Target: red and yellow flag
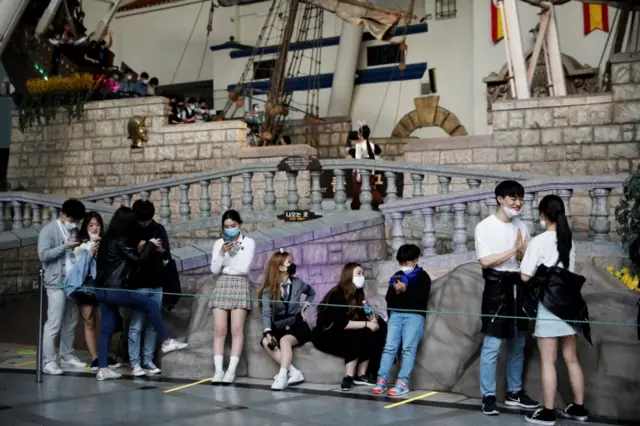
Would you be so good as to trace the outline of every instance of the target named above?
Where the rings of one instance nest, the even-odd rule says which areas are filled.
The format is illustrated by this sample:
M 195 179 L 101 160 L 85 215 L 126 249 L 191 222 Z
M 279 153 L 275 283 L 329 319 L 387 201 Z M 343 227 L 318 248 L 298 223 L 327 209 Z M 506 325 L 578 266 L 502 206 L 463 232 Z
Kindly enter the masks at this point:
M 591 4 L 583 3 L 584 34 L 585 36 L 596 30 L 601 30 L 605 32 L 609 32 L 608 6 L 603 4 Z
M 502 13 L 500 9 L 495 5 L 494 0 L 489 0 L 491 4 L 491 25 L 492 39 L 494 43 L 497 43 L 504 38 L 504 33 L 502 17 Z

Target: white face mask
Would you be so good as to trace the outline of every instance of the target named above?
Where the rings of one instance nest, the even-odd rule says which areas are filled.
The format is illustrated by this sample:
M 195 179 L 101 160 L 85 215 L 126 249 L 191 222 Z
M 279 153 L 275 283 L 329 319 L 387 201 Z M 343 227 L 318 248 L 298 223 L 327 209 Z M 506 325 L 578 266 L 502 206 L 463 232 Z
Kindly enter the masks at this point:
M 503 210 L 506 215 L 509 219 L 511 219 L 520 215 L 520 211 L 511 209 L 507 207 L 503 207 Z
M 411 272 L 415 269 L 415 266 L 404 266 L 400 268 L 403 273 L 407 274 Z
M 143 84 L 147 84 L 148 82 L 149 81 L 145 79 L 143 80 L 142 81 Z
M 540 223 L 539 221 L 541 227 L 544 229 L 546 229 L 546 221 L 544 219 L 540 219 Z
M 77 226 L 75 222 L 65 222 L 64 224 L 65 228 L 69 231 L 76 229 Z
M 90 241 L 94 241 L 98 240 L 99 236 L 100 235 L 96 234 L 88 233 Z
M 357 276 L 359 277 L 354 277 L 352 281 L 353 281 L 354 285 L 359 289 L 363 288 L 365 281 L 365 277 L 363 276 Z

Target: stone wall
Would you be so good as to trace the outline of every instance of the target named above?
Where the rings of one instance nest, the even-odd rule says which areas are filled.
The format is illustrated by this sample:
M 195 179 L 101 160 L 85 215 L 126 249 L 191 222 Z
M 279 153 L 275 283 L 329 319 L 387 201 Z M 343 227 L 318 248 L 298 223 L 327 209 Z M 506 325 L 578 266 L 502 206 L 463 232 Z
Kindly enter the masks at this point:
M 17 294 L 29 292 L 38 287 L 40 263 L 38 260 L 36 245 L 29 246 L 5 249 L 0 251 L 0 301 L 5 296 L 9 294 Z
M 344 147 L 348 138 L 348 134 L 352 129 L 352 124 L 350 118 L 340 117 L 331 117 L 327 118 L 323 118 L 320 124 L 312 124 L 304 120 L 293 120 L 287 123 L 290 127 L 289 133 L 292 140 L 292 144 L 306 144 L 317 148 L 319 157 L 322 158 L 344 158 L 345 154 Z
M 149 97 L 86 103 L 84 118 L 70 123 L 62 112 L 48 124 L 20 131 L 17 116 L 13 117 L 12 141 L 8 170 L 8 180 L 13 188 L 22 187 L 27 191 L 79 197 L 90 193 L 194 173 L 230 168 L 237 165 L 261 162 L 277 162 L 287 155 L 317 154 L 316 150 L 303 144 L 283 150 L 278 147 L 264 147 L 257 151 L 247 147 L 246 124 L 241 121 L 230 121 L 176 125 L 168 125 L 166 117 L 168 99 L 161 97 Z M 145 117 L 150 136 L 143 149 L 132 149 L 127 132 L 127 121 L 134 116 Z M 261 173 L 253 176 L 254 208 L 261 209 L 263 204 L 264 178 Z M 286 206 L 286 175 L 278 172 L 274 182 L 278 206 Z M 243 183 L 241 176 L 232 178 L 231 190 L 233 207 L 240 209 Z M 188 189 L 192 217 L 199 215 L 200 186 L 195 184 Z M 220 210 L 221 184 L 215 181 L 209 186 L 213 213 Z M 298 179 L 302 206 L 308 205 L 309 189 L 308 174 L 301 174 Z M 170 194 L 171 207 L 174 218 L 178 217 L 180 195 L 178 188 L 172 188 Z M 155 190 L 149 199 L 159 204 L 160 194 Z

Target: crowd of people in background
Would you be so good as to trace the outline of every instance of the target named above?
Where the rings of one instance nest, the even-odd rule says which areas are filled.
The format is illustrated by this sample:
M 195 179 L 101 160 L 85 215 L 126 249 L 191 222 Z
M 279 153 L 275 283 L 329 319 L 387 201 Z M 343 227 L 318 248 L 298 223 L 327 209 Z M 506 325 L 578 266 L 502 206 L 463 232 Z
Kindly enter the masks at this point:
M 197 100 L 196 98 L 192 97 L 187 98 L 186 102 L 182 99 L 174 96 L 170 98 L 170 105 L 169 124 L 188 124 L 198 122 L 210 122 L 214 120 L 218 114 L 215 109 L 210 109 L 205 100 Z

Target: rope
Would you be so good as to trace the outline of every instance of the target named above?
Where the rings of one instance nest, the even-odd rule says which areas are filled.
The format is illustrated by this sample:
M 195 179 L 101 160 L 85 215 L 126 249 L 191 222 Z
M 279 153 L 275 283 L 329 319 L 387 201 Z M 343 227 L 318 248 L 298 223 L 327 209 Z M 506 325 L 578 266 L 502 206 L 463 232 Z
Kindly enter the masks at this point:
M 171 80 L 170 84 L 173 84 L 177 75 L 177 73 L 185 55 L 190 42 L 201 14 L 205 3 L 203 1 L 200 5 L 200 8 L 191 30 L 189 36 L 182 53 L 177 65 L 175 71 Z
M 214 11 L 217 6 L 215 5 L 214 0 L 212 0 L 211 3 L 207 27 L 207 37 L 204 45 L 199 68 L 197 76 L 196 81 L 200 80 L 202 69 L 206 55 L 206 52 L 209 45 L 209 40 L 212 29 L 212 26 Z
M 390 312 L 413 313 L 428 315 L 445 316 L 479 317 L 483 318 L 485 317 L 499 319 L 510 319 L 532 321 L 537 319 L 526 316 L 508 315 L 485 314 L 474 312 L 452 311 L 446 311 L 430 309 L 413 309 L 387 308 L 386 310 Z M 188 294 L 167 292 L 163 292 L 163 296 L 175 296 L 201 298 L 217 301 L 224 301 L 228 300 L 235 301 L 239 300 L 253 302 L 261 302 L 263 300 L 256 298 L 216 297 L 205 294 Z M 632 322 L 598 321 L 571 320 L 553 319 L 541 319 L 541 321 L 559 321 L 569 323 L 629 327 L 639 327 L 640 324 Z M 89 290 L 114 291 L 130 293 L 135 293 L 139 290 L 129 289 L 117 289 L 83 286 L 78 288 Z M 312 303 L 312 306 L 318 306 L 340 308 L 351 308 L 364 309 L 364 307 L 351 305 L 326 303 Z M 307 302 L 301 301 L 279 301 L 283 303 L 293 305 L 303 305 Z M 48 286 L 48 288 L 62 289 L 67 288 L 73 288 L 70 286 Z

